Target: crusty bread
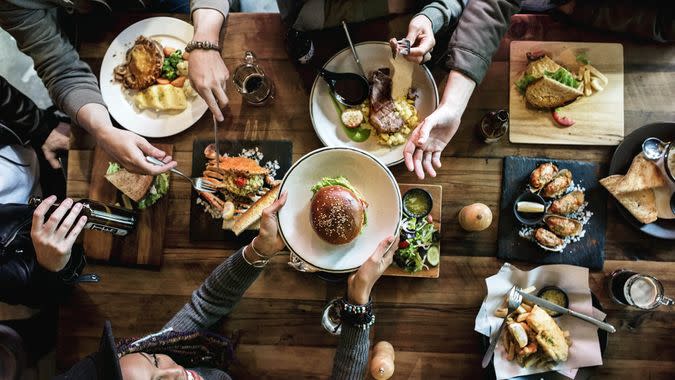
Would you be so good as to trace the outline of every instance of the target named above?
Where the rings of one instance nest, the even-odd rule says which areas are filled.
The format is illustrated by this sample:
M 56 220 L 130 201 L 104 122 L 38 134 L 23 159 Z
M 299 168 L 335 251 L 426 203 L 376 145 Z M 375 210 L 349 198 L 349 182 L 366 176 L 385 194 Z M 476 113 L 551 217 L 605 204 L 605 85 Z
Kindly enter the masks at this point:
M 527 323 L 537 335 L 535 339 L 546 355 L 553 360 L 557 362 L 563 362 L 567 360 L 569 352 L 569 347 L 564 336 L 563 332 L 558 325 L 548 313 L 538 306 L 535 305 L 527 318 Z
M 545 72 L 555 72 L 562 67 L 548 56 L 545 56 L 541 58 L 528 64 L 525 74 L 531 76 L 535 78 L 539 78 L 543 77 Z
M 278 185 L 271 189 L 260 198 L 243 214 L 236 218 L 230 229 L 238 236 L 238 235 L 256 222 L 259 221 L 265 208 L 269 207 L 277 198 L 281 187 Z M 224 221 L 223 228 L 225 228 L 226 224 Z
M 147 193 L 152 185 L 154 177 L 149 175 L 143 175 L 131 173 L 122 167 L 120 170 L 112 174 L 105 175 L 105 178 L 112 184 L 135 202 L 139 202 Z
M 528 103 L 535 107 L 544 109 L 560 107 L 574 100 L 584 94 L 580 90 L 566 86 L 559 82 L 546 76 L 544 76 L 539 79 L 528 86 L 525 92 L 525 97 Z
M 634 192 L 642 190 L 651 189 L 658 187 L 665 186 L 667 183 L 656 164 L 646 159 L 642 153 L 639 153 L 633 160 L 626 174 L 620 182 L 616 186 L 616 191 L 619 193 L 625 193 Z
M 647 189 L 633 192 L 623 193 L 618 193 L 617 188 L 625 176 L 619 175 L 613 175 L 602 179 L 599 182 L 641 223 L 647 224 L 656 221 L 658 217 L 655 195 L 653 189 Z

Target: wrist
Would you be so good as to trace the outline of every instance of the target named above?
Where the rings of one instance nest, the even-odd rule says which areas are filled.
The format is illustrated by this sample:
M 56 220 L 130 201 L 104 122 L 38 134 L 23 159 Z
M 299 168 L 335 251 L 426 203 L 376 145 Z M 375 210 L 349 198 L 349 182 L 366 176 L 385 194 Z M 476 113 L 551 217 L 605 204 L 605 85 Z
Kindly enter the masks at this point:
M 348 289 L 348 302 L 349 302 L 355 305 L 364 305 L 368 303 L 370 298 L 370 290 L 363 288 L 365 289 Z
M 259 254 L 259 256 L 263 256 L 269 259 L 276 255 L 278 250 L 274 248 L 270 244 L 266 244 L 263 239 L 262 241 L 258 239 L 258 236 L 256 236 L 249 245 L 255 253 Z

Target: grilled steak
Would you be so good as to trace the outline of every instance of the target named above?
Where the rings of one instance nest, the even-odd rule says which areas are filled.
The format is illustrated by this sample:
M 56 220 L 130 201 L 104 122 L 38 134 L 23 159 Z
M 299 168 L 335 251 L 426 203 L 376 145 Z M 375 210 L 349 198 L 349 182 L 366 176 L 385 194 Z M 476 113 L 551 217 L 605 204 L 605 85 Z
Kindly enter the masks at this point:
M 403 127 L 404 123 L 401 117 L 396 114 L 394 104 L 391 95 L 392 82 L 388 69 L 380 69 L 373 72 L 371 80 L 372 84 L 370 98 L 370 114 L 369 119 L 372 126 L 380 133 L 396 133 Z

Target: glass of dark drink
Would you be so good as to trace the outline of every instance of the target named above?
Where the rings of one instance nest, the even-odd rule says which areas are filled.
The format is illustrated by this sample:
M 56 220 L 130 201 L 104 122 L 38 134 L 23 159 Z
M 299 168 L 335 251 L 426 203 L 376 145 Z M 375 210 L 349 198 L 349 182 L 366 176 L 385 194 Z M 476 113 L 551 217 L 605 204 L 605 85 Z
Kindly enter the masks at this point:
M 608 281 L 608 286 L 609 294 L 613 301 L 620 304 L 632 306 L 645 310 L 650 310 L 662 305 L 671 305 L 675 302 L 670 298 L 665 296 L 663 286 L 659 280 L 651 276 L 642 274 L 624 269 L 619 269 L 610 274 Z
M 274 85 L 269 76 L 265 75 L 264 71 L 257 63 L 255 54 L 250 51 L 246 51 L 244 55 L 244 62 L 234 70 L 233 78 L 233 82 L 237 90 L 242 96 L 246 102 L 252 105 L 259 106 L 265 105 L 272 101 L 274 97 Z

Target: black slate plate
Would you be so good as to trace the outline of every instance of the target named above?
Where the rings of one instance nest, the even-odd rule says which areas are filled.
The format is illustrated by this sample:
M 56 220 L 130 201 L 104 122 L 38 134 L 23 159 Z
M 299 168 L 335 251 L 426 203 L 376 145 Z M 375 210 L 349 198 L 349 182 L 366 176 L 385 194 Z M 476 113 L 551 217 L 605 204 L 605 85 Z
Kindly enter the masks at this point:
M 609 174 L 625 174 L 630 166 L 634 158 L 642 149 L 642 144 L 644 140 L 650 137 L 656 137 L 664 141 L 675 141 L 675 123 L 655 123 L 641 127 L 625 137 L 623 141 L 616 149 L 610 165 Z M 675 220 L 658 219 L 655 223 L 643 224 L 636 219 L 613 197 L 611 197 L 614 201 L 619 211 L 626 220 L 641 231 L 649 235 L 660 238 L 669 239 L 675 239 Z
M 593 270 L 601 270 L 604 263 L 604 251 L 606 220 L 606 192 L 598 182 L 601 177 L 599 166 L 595 163 L 576 161 L 553 160 L 545 158 L 534 158 L 509 156 L 504 159 L 504 164 L 498 236 L 498 250 L 497 257 L 507 261 L 517 260 L 541 264 L 568 264 L 586 267 Z M 530 174 L 540 163 L 551 162 L 557 165 L 559 169 L 567 169 L 572 172 L 575 184 L 585 188 L 585 198 L 588 203 L 587 210 L 593 211 L 593 216 L 585 226 L 586 234 L 580 241 L 569 244 L 562 253 L 557 253 L 545 251 L 533 242 L 520 237 L 518 233 L 523 226 L 516 218 L 513 211 L 513 204 L 519 195 L 524 192 L 529 181 Z
M 190 222 L 190 241 L 232 241 L 244 244 L 257 235 L 257 231 L 247 230 L 236 237 L 233 232 L 221 229 L 222 219 L 213 219 L 209 214 L 204 212 L 204 207 L 195 203 L 198 195 L 194 188 L 191 193 Z M 280 167 L 277 171 L 276 179 L 282 179 L 292 163 L 292 141 L 251 141 L 219 141 L 220 148 L 219 152 L 234 156 L 239 155 L 243 149 L 253 149 L 257 147 L 263 154 L 262 164 L 267 161 L 277 160 Z M 193 144 L 192 171 L 192 177 L 201 176 L 207 161 L 203 153 L 206 146 L 214 142 L 211 140 L 195 140 Z
M 547 372 L 525 376 L 515 377 L 508 380 L 559 380 L 568 379 L 568 378 L 554 371 Z M 597 332 L 599 340 L 599 344 L 602 356 L 605 352 L 608 344 L 608 332 L 598 329 Z M 579 369 L 574 380 L 583 380 L 592 378 L 593 374 L 591 370 L 596 367 L 587 367 Z M 481 354 L 484 355 L 489 346 L 489 338 L 483 335 L 480 335 Z M 495 379 L 496 377 L 494 365 L 494 361 L 491 360 L 485 376 L 486 379 Z M 591 291 L 592 305 L 597 309 L 604 312 L 604 309 L 598 298 Z

